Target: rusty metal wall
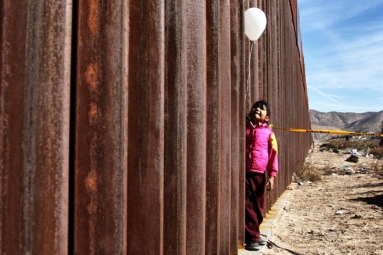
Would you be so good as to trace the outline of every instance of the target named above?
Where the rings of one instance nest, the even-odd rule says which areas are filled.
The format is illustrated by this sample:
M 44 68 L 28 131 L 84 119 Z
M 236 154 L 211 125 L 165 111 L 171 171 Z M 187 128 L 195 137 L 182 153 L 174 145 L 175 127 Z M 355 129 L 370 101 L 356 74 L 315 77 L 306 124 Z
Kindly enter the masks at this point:
M 308 104 L 296 1 L 261 0 L 253 1 L 215 0 L 211 1 L 195 0 L 175 1 L 107 0 L 46 0 L 38 2 L 21 0 L 5 0 L 0 3 L 1 16 L 0 157 L 0 254 L 237 254 L 238 249 L 243 247 L 244 233 L 244 118 L 251 104 L 257 99 L 266 99 L 271 105 L 272 112 L 271 121 L 275 126 L 309 128 Z M 311 135 L 275 131 L 279 142 L 280 170 L 275 189 L 267 195 L 267 210 L 275 202 L 290 182 L 295 163 L 303 161 L 311 144 Z M 243 32 L 243 12 L 254 5 L 265 11 L 268 21 L 266 31 L 255 44 L 251 56 L 249 42 Z M 246 84 L 250 85 L 246 95 Z
M 72 4 L 70 0 L 33 1 L 16 1 L 6 0 L 1 2 L 1 48 L 0 125 L 0 212 L 1 216 L 0 227 L 0 254 L 66 254 L 68 243 L 68 197 L 69 175 L 69 131 L 71 51 L 71 40 Z

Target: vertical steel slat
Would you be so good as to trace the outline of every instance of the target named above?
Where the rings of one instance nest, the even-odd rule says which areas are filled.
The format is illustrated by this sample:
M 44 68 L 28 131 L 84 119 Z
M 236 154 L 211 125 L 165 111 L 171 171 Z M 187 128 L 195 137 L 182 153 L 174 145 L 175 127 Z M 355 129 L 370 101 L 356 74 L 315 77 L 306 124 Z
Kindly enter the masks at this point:
M 220 176 L 222 165 L 220 152 L 222 144 L 220 140 L 221 132 L 221 111 L 220 107 L 221 103 L 221 89 L 220 64 L 219 59 L 220 53 L 220 41 L 219 32 L 220 20 L 219 3 L 216 1 L 212 1 L 206 4 L 206 66 L 210 68 L 206 68 L 206 80 L 207 88 L 206 95 L 207 99 L 206 104 L 207 109 L 206 118 L 206 124 L 208 128 L 206 131 L 206 176 L 208 177 L 206 180 L 206 234 L 205 250 L 212 254 L 219 254 L 220 228 L 220 216 L 221 212 L 219 207 L 221 198 L 220 194 L 221 180 Z
M 243 248 L 244 240 L 244 189 L 245 149 L 244 145 L 245 117 L 245 108 L 246 66 L 243 37 L 244 33 L 243 21 L 244 3 L 232 0 L 230 2 L 230 22 L 231 68 L 231 156 L 231 211 L 230 254 L 236 254 L 238 248 Z
M 264 67 L 260 64 L 267 59 L 265 57 L 261 56 L 262 52 L 260 47 L 262 40 L 264 40 L 265 35 L 263 34 L 257 41 L 253 42 L 248 40 L 246 36 L 244 37 L 246 41 L 247 46 L 246 47 L 246 61 L 247 71 L 246 75 L 249 88 L 248 87 L 249 92 L 246 98 L 246 115 L 250 108 L 255 101 L 264 98 L 263 91 L 263 86 L 260 85 L 265 83 L 262 81 L 263 77 L 264 69 L 261 68 Z M 246 5 L 246 9 L 253 7 L 258 7 L 256 8 L 264 9 L 260 5 L 259 0 L 252 0 L 254 1 L 249 0 L 248 5 Z M 250 60 L 249 57 L 250 51 L 252 54 Z
M 174 255 L 179 255 L 186 254 L 186 246 L 190 244 L 186 236 L 186 184 L 187 148 L 186 137 L 187 133 L 186 118 L 187 114 L 186 109 L 186 53 L 185 51 L 187 42 L 185 36 L 185 12 L 186 10 L 184 1 L 166 1 L 165 18 L 166 47 L 165 52 L 165 135 L 164 139 L 165 143 L 164 152 L 165 153 L 164 166 L 164 250 L 163 254 Z
M 279 80 L 277 75 L 278 73 L 278 52 L 279 48 L 278 31 L 278 27 L 281 23 L 278 17 L 279 10 L 278 7 L 278 1 L 270 1 L 268 10 L 270 10 L 268 14 L 269 19 L 268 34 L 269 45 L 268 48 L 269 53 L 268 56 L 268 71 L 268 99 L 271 109 L 270 124 L 274 124 L 277 119 L 278 115 L 277 111 L 278 107 L 277 108 L 278 103 L 277 92 Z M 268 192 L 266 193 L 269 198 L 265 201 L 267 201 L 266 208 L 271 208 L 272 203 L 276 201 L 278 192 L 282 186 L 280 185 L 275 185 L 275 192 Z M 277 184 L 282 179 L 279 179 L 274 182 Z M 266 213 L 267 211 L 263 212 Z
M 264 71 L 262 79 L 264 83 L 259 85 L 262 87 L 262 96 L 254 101 L 261 99 L 263 99 L 267 101 L 270 107 L 271 111 L 273 111 L 273 100 L 271 92 L 272 92 L 274 84 L 271 81 L 273 74 L 270 69 L 273 67 L 272 51 L 274 50 L 272 46 L 273 46 L 272 37 L 274 36 L 273 29 L 275 22 L 273 19 L 273 15 L 271 5 L 273 1 L 267 1 L 261 0 L 262 4 L 262 8 L 267 16 L 267 25 L 264 33 L 262 37 L 264 39 L 264 43 L 262 46 L 262 50 L 264 55 L 263 64 Z M 272 194 L 269 192 L 265 192 L 265 200 L 263 213 L 265 217 L 267 211 L 268 205 L 271 198 L 270 195 Z M 270 121 L 273 121 L 273 117 L 271 117 Z
M 144 228 L 146 232 L 145 237 L 144 254 L 163 254 L 163 220 L 164 202 L 163 198 L 164 176 L 164 85 L 164 5 L 163 1 L 159 0 L 157 2 L 151 1 L 151 5 L 147 7 L 150 14 L 150 27 L 148 37 L 150 44 L 145 65 L 150 72 L 147 75 L 147 88 L 147 94 L 149 101 L 147 114 L 150 131 L 147 142 L 148 150 L 147 159 L 148 167 L 147 188 L 144 201 L 146 206 L 145 210 L 147 213 Z
M 74 200 L 74 249 L 73 254 L 125 254 L 126 246 L 126 174 L 127 158 L 126 149 L 127 137 L 126 130 L 127 126 L 126 105 L 127 86 L 126 82 L 126 49 L 127 45 L 123 45 L 125 32 L 123 22 L 127 11 L 121 1 L 88 0 L 90 1 L 78 1 L 77 49 L 76 86 L 75 114 L 75 123 L 74 174 L 75 185 Z
M 230 221 L 230 216 L 232 212 L 231 199 L 231 124 L 231 74 L 230 70 L 231 66 L 230 59 L 231 61 L 230 40 L 230 5 L 229 0 L 224 1 L 220 1 L 219 12 L 219 63 L 220 87 L 221 85 L 220 96 L 221 99 L 220 112 L 221 119 L 219 125 L 221 125 L 221 135 L 220 139 L 221 147 L 220 155 L 221 169 L 220 173 L 221 177 L 220 190 L 220 217 L 219 221 L 220 225 L 219 229 L 220 237 L 219 244 L 220 254 L 228 254 L 230 251 L 230 234 L 231 230 Z
M 1 47 L 0 51 L 1 71 L 0 76 L 1 80 L 0 93 L 0 175 L 0 212 L 1 216 L 0 225 L 0 254 L 6 254 L 17 253 L 21 254 L 21 248 L 23 241 L 20 233 L 24 232 L 22 217 L 22 206 L 21 202 L 25 193 L 21 192 L 24 188 L 23 183 L 24 176 L 23 161 L 24 154 L 22 148 L 23 140 L 21 135 L 23 131 L 24 94 L 24 90 L 26 66 L 25 65 L 26 59 L 25 48 L 26 50 L 27 24 L 27 8 L 21 8 L 27 4 L 23 1 L 17 2 L 8 0 L 1 3 Z
M 277 73 L 278 77 L 281 77 L 278 79 L 277 92 L 277 105 L 273 112 L 274 119 L 274 125 L 279 126 L 285 126 L 284 120 L 284 116 L 283 112 L 286 105 L 287 100 L 283 97 L 284 89 L 286 86 L 286 77 L 283 75 L 285 70 L 283 63 L 283 51 L 285 40 L 284 28 L 280 25 L 277 28 L 277 35 L 280 39 L 278 45 L 277 57 L 277 61 L 276 65 L 278 66 Z M 289 171 L 281 170 L 281 173 L 276 180 L 275 184 L 278 191 L 277 194 L 281 194 L 280 190 L 281 191 L 286 188 L 284 182 L 289 182 L 286 173 Z M 282 152 L 287 150 L 282 146 L 285 144 L 284 140 L 284 136 L 277 130 L 274 131 L 278 140 L 279 150 Z M 286 5 L 280 3 L 279 8 L 278 19 L 281 24 L 284 24 L 285 11 Z M 280 157 L 281 162 L 284 162 L 285 154 L 281 154 Z M 284 169 L 282 165 L 280 169 Z
M 294 94 L 293 89 L 294 91 L 295 81 L 293 75 L 293 65 L 291 59 L 291 54 L 292 52 L 290 47 L 292 47 L 291 42 L 292 42 L 291 37 L 289 34 L 290 28 L 288 21 L 290 14 L 289 16 L 285 10 L 289 8 L 285 5 L 284 10 L 285 17 L 284 21 L 286 25 L 283 29 L 285 31 L 282 44 L 285 51 L 281 54 L 286 56 L 284 63 L 285 68 L 283 68 L 284 73 L 280 74 L 285 78 L 285 88 L 284 92 L 287 94 L 285 95 L 286 101 L 285 99 L 286 106 L 292 107 L 295 103 L 293 96 Z M 285 173 L 280 175 L 285 177 L 284 185 L 288 185 L 289 182 L 288 177 L 292 174 L 294 161 L 293 159 L 294 155 L 298 150 L 294 149 L 295 141 L 292 136 L 293 134 L 282 134 L 284 139 L 285 144 L 281 144 L 281 150 L 283 149 L 286 151 L 291 151 L 291 148 L 294 148 L 292 153 L 287 158 L 286 153 L 282 154 L 283 158 L 282 163 L 284 163 L 286 167 L 283 169 L 286 169 Z M 284 119 L 288 119 L 284 124 L 289 126 L 295 123 L 293 114 L 295 112 L 285 110 Z
M 128 244 L 127 249 L 127 254 L 142 254 L 142 248 L 145 244 L 144 223 L 146 212 L 144 211 L 145 205 L 143 198 L 145 194 L 146 183 L 145 175 L 145 171 L 149 171 L 147 168 L 144 148 L 141 147 L 148 144 L 143 140 L 150 130 L 146 125 L 146 120 L 144 108 L 147 103 L 144 97 L 145 89 L 140 84 L 145 77 L 142 70 L 145 66 L 141 59 L 140 55 L 143 50 L 148 51 L 143 46 L 144 36 L 141 34 L 142 22 L 141 12 L 144 11 L 140 1 L 129 1 L 129 57 L 128 63 L 129 69 L 128 81 L 129 86 L 128 113 L 128 177 L 127 224 L 127 240 Z
M 231 104 L 230 111 L 231 119 L 230 123 L 231 137 L 230 143 L 231 151 L 230 177 L 231 181 L 230 186 L 230 224 L 229 239 L 230 245 L 229 250 L 229 254 L 236 254 L 238 238 L 238 208 L 239 204 L 238 201 L 239 191 L 238 187 L 239 181 L 239 136 L 240 132 L 239 127 L 239 89 L 240 75 L 238 53 L 239 55 L 238 38 L 238 31 L 240 30 L 239 21 L 239 15 L 238 11 L 239 7 L 239 3 L 236 3 L 231 0 L 229 1 L 230 7 L 229 9 L 230 25 L 228 29 L 230 32 L 230 57 L 229 61 L 230 65 L 230 98 Z
M 163 254 L 163 245 L 164 177 L 164 46 L 164 2 L 159 0 L 147 2 L 138 0 L 129 2 L 129 14 L 130 27 L 129 42 L 129 110 L 128 181 L 128 254 Z
M 206 133 L 207 129 L 206 122 L 206 10 L 205 1 L 201 0 L 188 0 L 185 5 L 186 7 L 186 37 L 187 43 L 186 47 L 187 61 L 187 129 L 187 197 L 186 205 L 187 211 L 186 215 L 187 225 L 186 234 L 187 238 L 193 240 L 186 248 L 188 254 L 205 254 L 205 250 L 206 192 Z
M 68 200 L 69 130 L 70 55 L 71 21 L 71 1 L 20 2 L 3 1 L 2 6 L 1 52 L 2 69 L 1 80 L 1 135 L 2 139 L 1 189 L 2 209 L 0 253 L 5 254 L 66 254 L 68 242 Z

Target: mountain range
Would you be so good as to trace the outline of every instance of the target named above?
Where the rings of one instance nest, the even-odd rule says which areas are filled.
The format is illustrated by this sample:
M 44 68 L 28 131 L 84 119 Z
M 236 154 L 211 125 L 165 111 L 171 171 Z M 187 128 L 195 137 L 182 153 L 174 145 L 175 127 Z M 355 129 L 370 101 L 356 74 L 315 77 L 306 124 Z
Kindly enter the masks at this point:
M 321 112 L 314 110 L 310 110 L 311 129 L 326 130 L 339 130 L 359 132 L 366 133 L 378 133 L 382 132 L 383 120 L 383 110 L 379 112 L 352 113 L 350 112 L 345 113 L 339 112 Z

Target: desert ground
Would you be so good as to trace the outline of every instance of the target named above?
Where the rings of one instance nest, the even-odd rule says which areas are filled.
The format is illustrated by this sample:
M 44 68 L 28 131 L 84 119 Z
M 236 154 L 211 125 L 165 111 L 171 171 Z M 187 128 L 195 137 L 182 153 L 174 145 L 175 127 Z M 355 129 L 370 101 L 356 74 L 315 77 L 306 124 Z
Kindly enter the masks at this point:
M 315 254 L 319 255 L 330 254 L 383 254 L 383 187 L 382 160 L 369 156 L 358 155 L 358 162 L 348 162 L 350 150 L 337 151 L 336 153 L 331 150 L 323 150 L 323 143 L 317 143 L 312 150 L 306 160 L 304 168 L 309 169 L 316 172 L 317 176 L 313 182 L 296 176 L 287 191 L 284 207 L 273 226 L 269 239 L 274 245 L 272 249 L 265 248 L 261 254 L 299 254 L 306 255 Z

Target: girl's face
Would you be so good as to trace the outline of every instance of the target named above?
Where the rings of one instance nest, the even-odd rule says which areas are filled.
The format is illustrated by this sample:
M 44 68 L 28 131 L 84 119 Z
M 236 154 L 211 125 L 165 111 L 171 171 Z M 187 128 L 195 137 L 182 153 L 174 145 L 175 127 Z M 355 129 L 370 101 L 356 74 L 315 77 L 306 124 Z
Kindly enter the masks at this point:
M 254 124 L 257 123 L 263 123 L 268 121 L 269 119 L 269 118 L 266 107 L 265 105 L 258 105 L 254 107 L 250 110 L 249 116 L 251 120 Z

